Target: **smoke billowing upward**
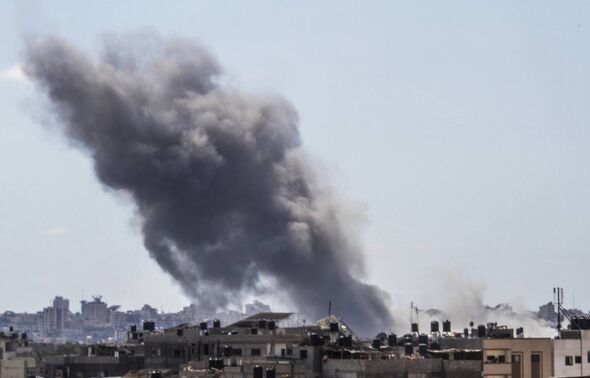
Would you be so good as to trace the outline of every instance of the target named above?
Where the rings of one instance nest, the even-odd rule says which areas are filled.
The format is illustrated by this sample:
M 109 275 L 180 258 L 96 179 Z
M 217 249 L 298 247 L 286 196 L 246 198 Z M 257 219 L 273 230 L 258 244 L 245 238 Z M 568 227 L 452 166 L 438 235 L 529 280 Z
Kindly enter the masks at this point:
M 301 150 L 296 110 L 284 99 L 274 96 L 253 96 L 219 85 L 220 66 L 209 53 L 191 41 L 142 35 L 141 38 L 109 36 L 100 59 L 93 59 L 57 37 L 49 37 L 29 43 L 25 71 L 47 94 L 67 137 L 91 156 L 99 180 L 109 188 L 130 193 L 141 219 L 145 247 L 160 266 L 180 284 L 186 294 L 208 309 L 220 308 L 240 299 L 243 294 L 268 291 L 263 282 L 266 276 L 278 285 L 278 294 L 286 297 L 304 313 L 317 318 L 326 316 L 329 299 L 333 301 L 339 314 L 358 332 L 364 333 L 387 329 L 391 324 L 391 316 L 386 304 L 386 296 L 379 288 L 363 283 L 355 277 L 363 272 L 363 260 L 355 239 L 347 233 L 339 215 L 339 205 L 314 177 Z

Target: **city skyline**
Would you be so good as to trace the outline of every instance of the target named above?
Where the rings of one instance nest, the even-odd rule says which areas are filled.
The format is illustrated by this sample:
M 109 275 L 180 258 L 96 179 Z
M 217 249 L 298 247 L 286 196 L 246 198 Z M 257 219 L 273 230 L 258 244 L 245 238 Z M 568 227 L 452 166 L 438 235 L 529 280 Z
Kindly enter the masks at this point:
M 586 273 L 590 205 L 586 192 L 590 179 L 580 163 L 588 160 L 588 114 L 584 101 L 590 79 L 585 68 L 590 59 L 586 44 L 588 4 L 574 2 L 564 5 L 531 3 L 506 7 L 476 6 L 461 2 L 445 5 L 432 4 L 425 10 L 413 5 L 380 3 L 364 8 L 352 2 L 338 8 L 335 20 L 333 3 L 309 13 L 290 4 L 281 9 L 255 2 L 258 23 L 253 23 L 244 9 L 184 3 L 184 14 L 147 3 L 141 15 L 134 12 L 139 3 L 130 2 L 117 8 L 93 4 L 94 17 L 88 17 L 76 2 L 59 2 L 54 6 L 33 2 L 2 2 L 1 23 L 3 50 L 0 54 L 0 97 L 6 106 L 0 131 L 1 197 L 0 237 L 5 242 L 2 249 L 3 273 L 12 283 L 22 281 L 22 271 L 31 274 L 26 296 L 8 291 L 0 306 L 26 310 L 57 292 L 69 298 L 100 291 L 117 303 L 143 303 L 156 296 L 160 308 L 179 309 L 189 300 L 147 255 L 137 230 L 134 209 L 122 195 L 105 192 L 93 176 L 91 163 L 85 156 L 69 148 L 37 122 L 42 110 L 21 71 L 23 35 L 50 32 L 67 36 L 86 50 L 93 51 L 102 34 L 123 28 L 127 30 L 154 29 L 160 33 L 187 35 L 203 41 L 225 64 L 231 85 L 256 92 L 279 92 L 294 103 L 301 117 L 301 132 L 307 149 L 320 161 L 320 169 L 341 196 L 354 199 L 351 225 L 359 227 L 367 263 L 368 281 L 384 288 L 392 296 L 392 307 L 404 309 L 411 300 L 443 307 L 450 302 L 448 294 L 436 292 L 442 282 L 446 292 L 452 290 L 444 281 L 473 288 L 479 303 L 512 303 L 527 308 L 549 301 L 553 285 L 566 288 L 568 303 L 589 284 Z M 577 295 L 577 307 L 590 308 L 589 297 Z M 471 298 L 472 294 L 458 290 L 452 294 Z M 99 284 L 102 273 L 112 278 Z M 218 29 L 219 23 L 233 27 Z

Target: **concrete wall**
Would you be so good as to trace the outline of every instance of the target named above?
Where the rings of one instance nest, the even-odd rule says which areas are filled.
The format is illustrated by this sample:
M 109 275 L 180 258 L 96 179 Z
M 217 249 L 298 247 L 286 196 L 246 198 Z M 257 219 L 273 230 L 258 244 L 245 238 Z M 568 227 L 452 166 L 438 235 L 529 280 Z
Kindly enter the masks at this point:
M 553 340 L 548 338 L 525 338 L 521 339 L 515 338 L 510 339 L 483 339 L 484 359 L 484 376 L 498 375 L 501 370 L 505 376 L 508 368 L 512 368 L 511 363 L 512 355 L 517 354 L 521 356 L 522 372 L 522 377 L 531 377 L 531 354 L 541 354 L 541 377 L 546 378 L 553 377 Z M 496 351 L 505 351 L 505 364 L 495 364 L 486 362 L 486 354 L 491 353 L 496 353 Z M 507 376 L 511 377 L 511 374 Z
M 443 360 L 442 363 L 443 373 L 442 377 L 451 378 L 455 377 L 464 378 L 480 378 L 482 374 L 482 370 L 483 366 L 481 361 L 465 361 Z
M 3 360 L 0 369 L 0 378 L 25 378 L 27 370 L 27 361 L 24 359 L 13 359 L 9 360 Z
M 481 377 L 481 361 L 446 361 L 439 359 L 427 359 L 407 360 L 403 359 L 385 360 L 340 360 L 332 359 L 325 362 L 323 366 L 323 376 L 329 378 L 379 378 L 383 377 L 400 378 L 429 378 L 433 377 L 460 378 L 477 378 Z
M 590 351 L 590 331 L 586 330 L 583 330 L 579 339 L 554 339 L 554 367 L 555 377 L 577 377 L 590 375 L 590 364 L 588 360 L 588 355 Z M 565 365 L 565 360 L 566 356 L 571 356 L 573 360 L 573 364 L 570 366 Z M 575 363 L 575 356 L 581 356 L 581 364 Z

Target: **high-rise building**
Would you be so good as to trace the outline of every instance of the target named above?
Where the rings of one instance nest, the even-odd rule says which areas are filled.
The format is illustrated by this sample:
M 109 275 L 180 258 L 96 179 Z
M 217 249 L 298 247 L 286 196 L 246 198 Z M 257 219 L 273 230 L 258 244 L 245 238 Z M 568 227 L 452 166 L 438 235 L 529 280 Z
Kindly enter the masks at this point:
M 557 320 L 557 314 L 554 303 L 552 302 L 548 302 L 548 303 L 539 307 L 539 311 L 537 313 L 538 316 L 543 319 L 550 322 L 556 322 Z
M 93 301 L 81 301 L 81 310 L 83 325 L 85 327 L 106 327 L 110 325 L 109 311 L 106 303 L 101 301 L 102 297 L 98 295 L 93 297 Z
M 66 322 L 69 312 L 69 300 L 64 298 L 60 296 L 56 296 L 53 301 L 53 305 L 55 320 L 55 330 L 60 333 L 66 328 Z

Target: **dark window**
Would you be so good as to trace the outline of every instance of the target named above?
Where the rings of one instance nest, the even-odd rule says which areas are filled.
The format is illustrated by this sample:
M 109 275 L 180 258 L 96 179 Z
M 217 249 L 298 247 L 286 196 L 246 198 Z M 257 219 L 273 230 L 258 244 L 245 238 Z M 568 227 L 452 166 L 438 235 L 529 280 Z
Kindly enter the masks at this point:
M 300 359 L 307 359 L 308 351 L 305 349 L 301 349 L 300 352 Z
M 232 354 L 235 356 L 242 356 L 242 349 L 238 348 L 234 348 L 236 349 L 232 349 Z
M 205 355 L 209 355 L 209 344 L 203 344 L 203 354 Z
M 505 357 L 504 355 L 500 355 L 499 357 L 498 355 L 498 362 L 500 363 L 504 363 L 506 362 Z
M 285 349 L 281 349 L 281 357 L 285 357 L 285 353 L 286 353 Z
M 531 373 L 530 377 L 533 378 L 541 378 L 542 376 L 542 370 L 541 361 L 542 357 L 540 353 L 534 353 L 532 354 L 531 355 Z
M 251 349 L 251 355 L 254 356 L 260 356 L 261 354 L 261 349 Z
M 590 363 L 590 351 L 588 351 L 587 354 L 587 362 Z
M 287 349 L 286 354 L 289 356 L 293 355 L 293 349 Z
M 180 357 L 181 355 L 181 350 L 179 349 L 174 349 L 173 354 L 174 352 L 174 357 Z
M 577 364 L 581 364 L 581 356 L 575 356 L 575 363 Z
M 566 366 L 570 366 L 573 365 L 573 357 L 571 356 L 565 356 L 565 364 Z
M 177 336 L 183 336 L 183 329 L 179 329 L 181 328 L 177 329 Z

